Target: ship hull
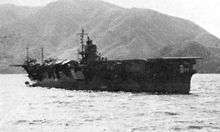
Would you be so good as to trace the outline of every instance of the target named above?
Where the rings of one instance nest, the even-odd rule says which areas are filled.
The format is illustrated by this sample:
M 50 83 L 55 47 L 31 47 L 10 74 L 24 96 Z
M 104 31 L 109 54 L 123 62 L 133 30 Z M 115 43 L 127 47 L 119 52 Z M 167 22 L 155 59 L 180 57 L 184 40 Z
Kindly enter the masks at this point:
M 137 82 L 130 80 L 128 82 L 128 80 L 120 82 L 109 82 L 101 80 L 97 80 L 89 82 L 83 81 L 79 81 L 67 79 L 60 79 L 58 80 L 46 80 L 35 82 L 30 86 L 35 87 L 40 87 L 53 88 L 57 88 L 69 90 L 82 90 L 89 91 L 87 90 L 98 91 L 105 91 L 116 92 L 121 91 L 126 92 L 139 93 L 143 92 L 147 93 L 164 94 L 189 94 L 190 90 L 190 78 L 188 82 L 184 81 L 180 82 L 160 82 L 154 83 L 144 82 Z
M 36 86 L 52 88 L 59 88 L 71 90 L 82 90 L 105 91 L 109 91 L 116 92 L 114 91 L 137 92 L 142 92 L 164 94 L 189 94 L 190 90 L 190 84 L 192 75 L 196 73 L 192 65 L 196 63 L 194 59 L 177 59 L 168 59 L 156 60 L 154 59 L 149 61 L 139 60 L 107 61 L 109 62 L 96 63 L 93 65 L 86 68 L 81 68 L 81 70 L 71 69 L 69 71 L 70 74 L 63 74 L 66 72 L 58 72 L 59 76 L 55 74 L 52 78 L 46 71 L 42 80 L 36 82 L 31 86 Z

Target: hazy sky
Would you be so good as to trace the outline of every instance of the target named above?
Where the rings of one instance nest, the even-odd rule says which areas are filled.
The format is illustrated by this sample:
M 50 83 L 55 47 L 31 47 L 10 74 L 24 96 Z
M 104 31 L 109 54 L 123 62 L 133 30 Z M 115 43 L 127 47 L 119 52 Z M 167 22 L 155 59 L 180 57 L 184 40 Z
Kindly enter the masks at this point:
M 105 1 L 113 3 L 120 6 L 127 7 L 147 8 L 154 9 L 160 12 L 179 17 L 189 19 L 198 24 L 213 34 L 219 37 L 220 39 L 220 0 L 103 0 Z M 57 1 L 55 0 L 0 0 L 0 4 L 7 3 L 12 3 L 20 5 L 37 6 L 45 5 L 46 4 L 51 1 Z

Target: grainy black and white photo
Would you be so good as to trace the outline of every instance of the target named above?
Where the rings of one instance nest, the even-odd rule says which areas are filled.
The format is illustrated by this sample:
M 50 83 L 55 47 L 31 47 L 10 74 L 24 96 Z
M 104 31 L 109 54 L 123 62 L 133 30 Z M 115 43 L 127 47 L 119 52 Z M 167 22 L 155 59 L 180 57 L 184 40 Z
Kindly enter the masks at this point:
M 0 0 L 0 132 L 220 132 L 220 0 Z

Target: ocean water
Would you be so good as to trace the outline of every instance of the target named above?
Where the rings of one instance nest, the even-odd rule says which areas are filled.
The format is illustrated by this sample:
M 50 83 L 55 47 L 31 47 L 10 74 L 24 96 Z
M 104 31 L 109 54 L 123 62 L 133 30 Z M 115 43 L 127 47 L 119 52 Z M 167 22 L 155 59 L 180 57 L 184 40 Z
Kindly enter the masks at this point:
M 144 93 L 136 94 L 120 92 L 118 93 L 105 92 L 71 91 L 59 89 L 50 89 L 38 87 L 26 87 L 23 82 L 29 79 L 24 75 L 0 75 L 0 132 L 82 132 L 137 132 L 156 131 L 160 132 L 169 131 L 187 131 L 220 132 L 220 75 L 214 74 L 199 74 L 192 76 L 191 95 L 153 95 Z

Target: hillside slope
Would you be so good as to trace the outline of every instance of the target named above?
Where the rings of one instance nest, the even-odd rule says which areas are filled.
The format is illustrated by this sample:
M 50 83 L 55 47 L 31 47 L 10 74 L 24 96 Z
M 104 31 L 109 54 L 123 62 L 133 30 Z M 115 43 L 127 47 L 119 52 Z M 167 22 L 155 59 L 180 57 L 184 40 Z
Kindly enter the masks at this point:
M 220 40 L 197 25 L 190 21 L 166 15 L 152 10 L 135 8 L 131 9 L 126 9 L 107 3 L 101 1 L 81 0 L 61 0 L 52 3 L 23 18 L 4 25 L 0 29 L 0 35 L 9 36 L 15 34 L 8 38 L 2 40 L 1 46 L 6 47 L 7 51 L 1 51 L 0 54 L 1 55 L 0 59 L 1 65 L 12 63 L 22 63 L 25 53 L 24 49 L 28 46 L 30 49 L 33 57 L 40 58 L 40 47 L 44 47 L 47 57 L 53 56 L 58 58 L 69 59 L 77 58 L 76 54 L 79 43 L 79 37 L 76 35 L 83 26 L 97 45 L 102 54 L 110 59 L 130 59 L 141 58 L 145 59 L 149 57 L 174 56 L 199 56 L 205 58 L 197 67 L 200 72 L 220 72 L 220 55 L 218 51 L 220 51 Z M 10 68 L 6 66 L 0 68 L 0 72 L 13 73 L 16 69 Z

